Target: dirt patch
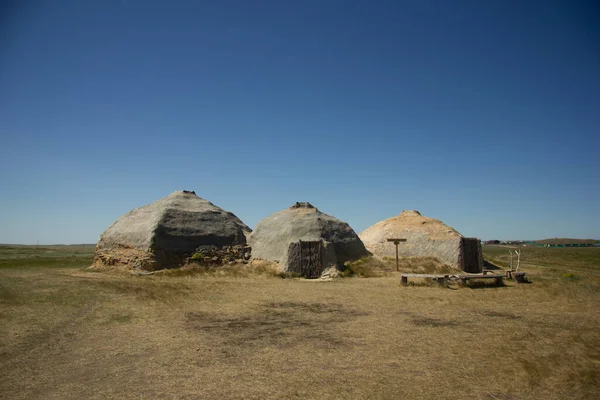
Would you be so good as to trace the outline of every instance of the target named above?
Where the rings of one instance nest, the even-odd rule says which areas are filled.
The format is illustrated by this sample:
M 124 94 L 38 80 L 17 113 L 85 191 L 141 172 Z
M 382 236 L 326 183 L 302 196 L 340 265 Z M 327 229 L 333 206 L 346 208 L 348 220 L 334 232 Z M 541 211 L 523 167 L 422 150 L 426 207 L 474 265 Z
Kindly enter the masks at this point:
M 435 318 L 423 317 L 416 317 L 412 319 L 412 323 L 417 326 L 424 327 L 441 327 L 456 326 L 460 324 L 457 321 L 445 320 Z
M 522 317 L 518 315 L 511 313 L 508 312 L 496 311 L 489 310 L 487 311 L 482 312 L 483 315 L 491 317 L 506 318 L 504 319 L 517 320 L 522 319 Z
M 262 340 L 271 345 L 287 345 L 291 343 L 326 342 L 340 346 L 344 345 L 344 341 L 339 339 L 338 325 L 367 314 L 340 304 L 312 303 L 286 301 L 265 303 L 257 312 L 232 316 L 225 316 L 214 313 L 202 312 L 187 312 L 186 317 L 186 322 L 189 329 L 208 332 L 217 337 L 222 337 L 229 344 L 235 346 L 241 346 L 253 343 L 258 346 Z
M 349 317 L 354 316 L 365 315 L 367 314 L 341 304 L 331 303 L 307 303 L 287 301 L 285 302 L 273 302 L 266 304 L 266 308 L 277 309 L 303 311 L 318 314 L 335 314 Z

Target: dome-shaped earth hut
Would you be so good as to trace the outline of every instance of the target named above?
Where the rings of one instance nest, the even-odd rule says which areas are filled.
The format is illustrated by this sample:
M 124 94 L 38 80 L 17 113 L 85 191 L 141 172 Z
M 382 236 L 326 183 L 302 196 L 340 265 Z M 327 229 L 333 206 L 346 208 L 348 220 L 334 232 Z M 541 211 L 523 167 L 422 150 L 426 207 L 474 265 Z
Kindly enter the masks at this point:
M 279 263 L 282 271 L 287 272 L 294 272 L 309 278 L 319 277 L 327 269 L 333 267 L 343 268 L 344 262 L 358 259 L 369 254 L 364 245 L 354 231 L 348 224 L 320 211 L 309 203 L 297 203 L 289 208 L 273 214 L 260 221 L 249 238 L 253 258 L 267 260 Z
M 482 271 L 483 263 L 480 240 L 475 238 L 465 238 L 458 232 L 441 221 L 421 215 L 417 210 L 406 210 L 396 216 L 379 222 L 362 232 L 359 236 L 369 251 L 380 257 L 395 257 L 395 245 L 387 239 L 406 239 L 406 242 L 398 243 L 398 252 L 400 257 L 410 257 L 429 256 L 438 258 L 442 262 L 468 272 L 476 273 Z
M 210 202 L 197 196 L 195 192 L 183 190 L 175 192 L 153 203 L 130 211 L 119 218 L 101 235 L 97 245 L 92 268 L 111 266 L 118 266 L 148 270 L 153 270 L 179 267 L 198 247 L 205 246 L 223 247 L 246 244 L 246 235 L 252 230 L 232 213 L 219 208 Z

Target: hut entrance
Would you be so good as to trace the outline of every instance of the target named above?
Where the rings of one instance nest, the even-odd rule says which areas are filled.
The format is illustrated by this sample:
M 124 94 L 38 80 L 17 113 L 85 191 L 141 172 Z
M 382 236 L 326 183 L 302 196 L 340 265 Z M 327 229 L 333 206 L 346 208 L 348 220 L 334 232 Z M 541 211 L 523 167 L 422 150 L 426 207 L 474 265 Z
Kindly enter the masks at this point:
M 288 260 L 289 270 L 299 273 L 302 276 L 308 278 L 318 278 L 322 272 L 322 241 L 299 241 L 297 242 L 290 243 L 288 255 L 289 255 Z
M 479 254 L 479 240 L 475 238 L 461 238 L 461 264 L 462 268 L 465 272 L 472 273 L 480 273 Z

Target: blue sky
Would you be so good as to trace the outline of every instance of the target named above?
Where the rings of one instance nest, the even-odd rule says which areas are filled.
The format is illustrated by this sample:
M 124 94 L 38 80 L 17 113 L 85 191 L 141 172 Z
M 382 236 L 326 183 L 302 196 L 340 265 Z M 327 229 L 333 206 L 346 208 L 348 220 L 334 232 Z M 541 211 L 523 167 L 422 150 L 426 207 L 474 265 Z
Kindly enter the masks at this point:
M 235 213 L 252 228 L 262 218 L 297 201 L 310 201 L 321 210 L 348 222 L 358 233 L 378 221 L 412 208 L 444 221 L 465 235 L 489 239 L 538 239 L 552 237 L 600 238 L 600 29 L 597 25 L 600 7 L 596 1 L 257 1 L 63 1 L 7 2 L 0 15 L 0 243 L 92 243 L 120 214 L 185 188 Z

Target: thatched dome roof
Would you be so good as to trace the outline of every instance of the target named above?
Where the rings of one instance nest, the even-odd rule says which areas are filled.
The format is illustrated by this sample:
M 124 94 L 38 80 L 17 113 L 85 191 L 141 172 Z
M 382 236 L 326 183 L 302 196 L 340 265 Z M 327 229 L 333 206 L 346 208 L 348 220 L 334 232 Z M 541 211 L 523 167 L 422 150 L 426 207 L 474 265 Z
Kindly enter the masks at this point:
M 359 236 L 364 239 L 371 240 L 375 236 L 383 234 L 392 237 L 407 231 L 417 231 L 422 233 L 432 240 L 439 239 L 445 239 L 461 237 L 461 234 L 454 229 L 439 220 L 424 216 L 418 210 L 404 210 L 398 215 L 379 222 L 362 232 Z
M 252 230 L 232 213 L 219 208 L 210 202 L 197 196 L 195 192 L 182 190 L 175 192 L 148 205 L 131 210 L 119 218 L 101 235 L 96 248 L 97 257 L 103 253 L 109 253 L 125 249 L 149 254 L 159 268 L 177 266 L 172 264 L 181 256 L 189 255 L 198 247 L 204 245 L 226 246 L 246 243 L 246 235 Z
M 368 250 L 377 255 L 392 255 L 393 251 L 393 246 L 386 242 L 388 238 L 403 238 L 414 239 L 418 238 L 422 240 L 435 241 L 441 241 L 462 238 L 461 234 L 441 221 L 421 215 L 421 213 L 415 210 L 406 210 L 398 215 L 379 222 L 368 228 L 359 235 Z
M 357 259 L 369 254 L 364 245 L 354 231 L 348 224 L 320 211 L 309 203 L 298 202 L 288 208 L 275 213 L 265 218 L 258 223 L 255 229 L 249 237 L 249 243 L 252 248 L 252 254 L 254 258 L 264 259 L 281 263 L 284 267 L 287 260 L 287 253 L 290 243 L 301 241 L 322 241 L 331 243 L 335 250 L 336 259 L 338 264 L 347 261 Z

